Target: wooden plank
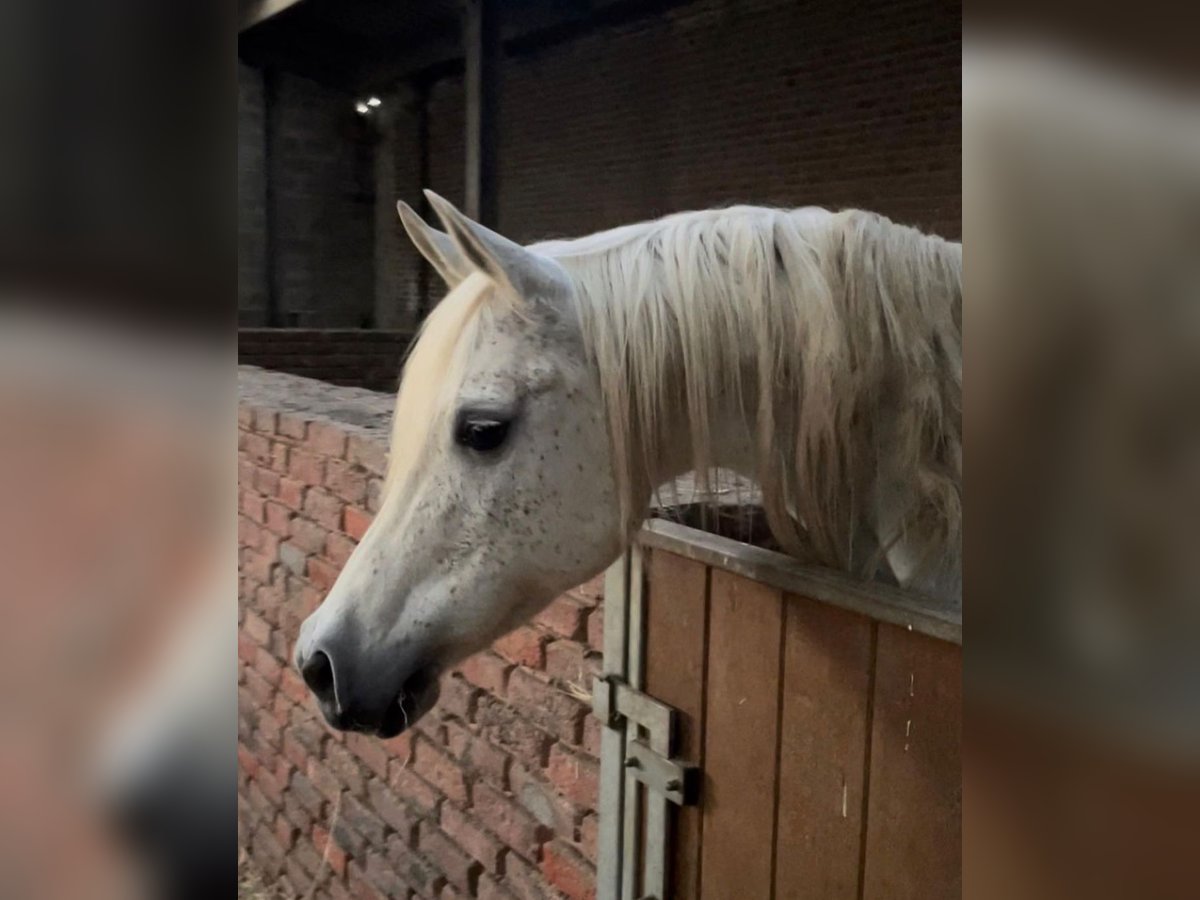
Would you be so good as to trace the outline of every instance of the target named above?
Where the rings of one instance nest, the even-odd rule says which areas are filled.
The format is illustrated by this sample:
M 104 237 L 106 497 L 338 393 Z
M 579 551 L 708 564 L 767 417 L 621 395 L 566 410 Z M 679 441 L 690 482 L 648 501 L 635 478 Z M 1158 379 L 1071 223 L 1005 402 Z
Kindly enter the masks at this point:
M 871 746 L 863 897 L 867 900 L 936 900 L 961 896 L 961 815 L 962 649 L 903 629 L 880 625 L 878 634 Z
M 769 898 L 772 885 L 773 808 L 775 799 L 783 600 L 779 590 L 720 570 L 711 573 L 709 643 L 704 745 L 703 824 L 701 898 Z
M 664 520 L 650 520 L 642 528 L 637 540 L 644 546 L 663 549 L 786 591 L 938 638 L 962 645 L 962 617 L 960 608 L 923 595 L 882 584 L 864 582 L 836 572 L 804 565 L 785 555 Z
M 785 651 L 782 690 L 778 821 L 776 835 L 776 898 L 858 898 L 859 882 L 875 626 L 867 617 L 789 595 L 785 611 Z
M 660 550 L 649 554 L 646 606 L 647 650 L 645 678 L 646 692 L 677 710 L 678 721 L 674 752 L 679 758 L 703 766 L 704 705 L 708 614 L 707 567 L 700 563 Z M 701 806 L 672 807 L 668 829 L 669 856 L 665 896 L 677 898 L 699 897 L 701 830 Z

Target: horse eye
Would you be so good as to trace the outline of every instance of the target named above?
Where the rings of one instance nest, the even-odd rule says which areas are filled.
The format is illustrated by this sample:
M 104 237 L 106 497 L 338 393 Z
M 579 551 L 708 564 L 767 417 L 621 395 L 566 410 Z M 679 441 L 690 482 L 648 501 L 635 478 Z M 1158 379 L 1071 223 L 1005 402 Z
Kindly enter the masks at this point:
M 510 422 L 506 420 L 480 417 L 464 417 L 457 423 L 455 441 L 460 445 L 482 453 L 495 451 L 502 445 L 508 434 Z

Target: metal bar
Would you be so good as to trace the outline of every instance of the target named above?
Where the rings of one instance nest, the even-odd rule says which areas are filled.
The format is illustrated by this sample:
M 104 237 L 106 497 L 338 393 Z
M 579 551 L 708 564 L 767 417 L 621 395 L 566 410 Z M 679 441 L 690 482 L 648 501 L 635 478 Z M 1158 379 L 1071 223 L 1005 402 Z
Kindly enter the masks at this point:
M 496 0 L 466 0 L 465 37 L 466 143 L 465 207 L 467 214 L 479 222 L 492 227 L 497 225 L 498 210 L 496 177 L 497 173 L 496 157 L 498 141 L 498 113 L 501 46 L 499 22 L 499 7 Z
M 599 795 L 599 822 L 597 876 L 597 900 L 618 900 L 621 890 L 622 848 L 626 772 L 624 766 L 625 727 L 623 723 L 615 727 L 606 723 L 601 736 L 601 765 Z M 623 679 L 626 673 L 628 638 L 627 623 L 629 557 L 624 555 L 606 571 L 604 594 L 604 640 L 602 670 L 604 675 Z
M 651 743 L 657 747 L 661 744 L 662 748 L 659 752 L 669 756 L 673 751 L 671 744 L 675 721 L 675 710 L 650 696 L 623 684 L 616 684 L 613 691 L 615 711 L 620 715 L 632 720 L 649 732 L 651 737 Z
M 628 646 L 626 662 L 626 683 L 635 690 L 640 690 L 643 684 L 645 622 L 643 612 L 643 556 L 641 548 L 634 543 L 627 552 L 629 563 L 628 594 Z M 622 900 L 637 900 L 641 895 L 638 884 L 641 865 L 641 799 L 643 789 L 636 772 L 626 767 L 622 877 L 621 894 Z M 627 760 L 630 744 L 641 737 L 642 728 L 630 720 L 626 726 L 623 759 Z
M 664 520 L 650 520 L 643 526 L 636 543 L 649 548 L 658 548 L 735 573 L 816 601 L 862 614 L 870 618 L 907 628 L 950 643 L 962 645 L 962 609 L 923 595 L 882 584 L 866 583 L 837 572 L 804 565 L 784 555 Z

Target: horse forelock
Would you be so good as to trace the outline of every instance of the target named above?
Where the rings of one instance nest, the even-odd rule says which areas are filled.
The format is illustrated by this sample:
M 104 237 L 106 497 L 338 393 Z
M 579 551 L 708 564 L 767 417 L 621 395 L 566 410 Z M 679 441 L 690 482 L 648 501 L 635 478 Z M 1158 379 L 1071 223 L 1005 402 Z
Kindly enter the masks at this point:
M 497 286 L 487 275 L 477 272 L 467 277 L 442 300 L 425 319 L 405 361 L 394 412 L 388 465 L 384 487 L 384 497 L 388 496 L 418 469 L 432 430 L 446 421 L 456 392 L 464 378 L 468 357 L 485 303 L 495 292 Z

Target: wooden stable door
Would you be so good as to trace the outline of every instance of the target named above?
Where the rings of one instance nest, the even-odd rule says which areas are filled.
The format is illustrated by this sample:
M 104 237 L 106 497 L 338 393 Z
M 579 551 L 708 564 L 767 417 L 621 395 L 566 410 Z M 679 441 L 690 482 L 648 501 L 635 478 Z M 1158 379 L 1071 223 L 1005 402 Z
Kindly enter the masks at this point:
M 674 710 L 672 756 L 698 766 L 702 781 L 697 805 L 666 804 L 666 896 L 681 898 L 859 898 L 934 900 L 961 895 L 961 619 L 893 590 L 855 584 L 800 568 L 777 554 L 745 547 L 752 565 L 741 559 L 743 545 L 661 522 L 653 533 L 645 534 L 632 578 L 641 608 L 632 620 L 643 661 L 637 686 L 649 697 Z M 632 830 L 621 857 L 624 868 L 638 867 L 645 852 L 647 792 L 626 815 L 643 819 L 641 831 Z M 655 896 L 627 871 L 625 897 Z

